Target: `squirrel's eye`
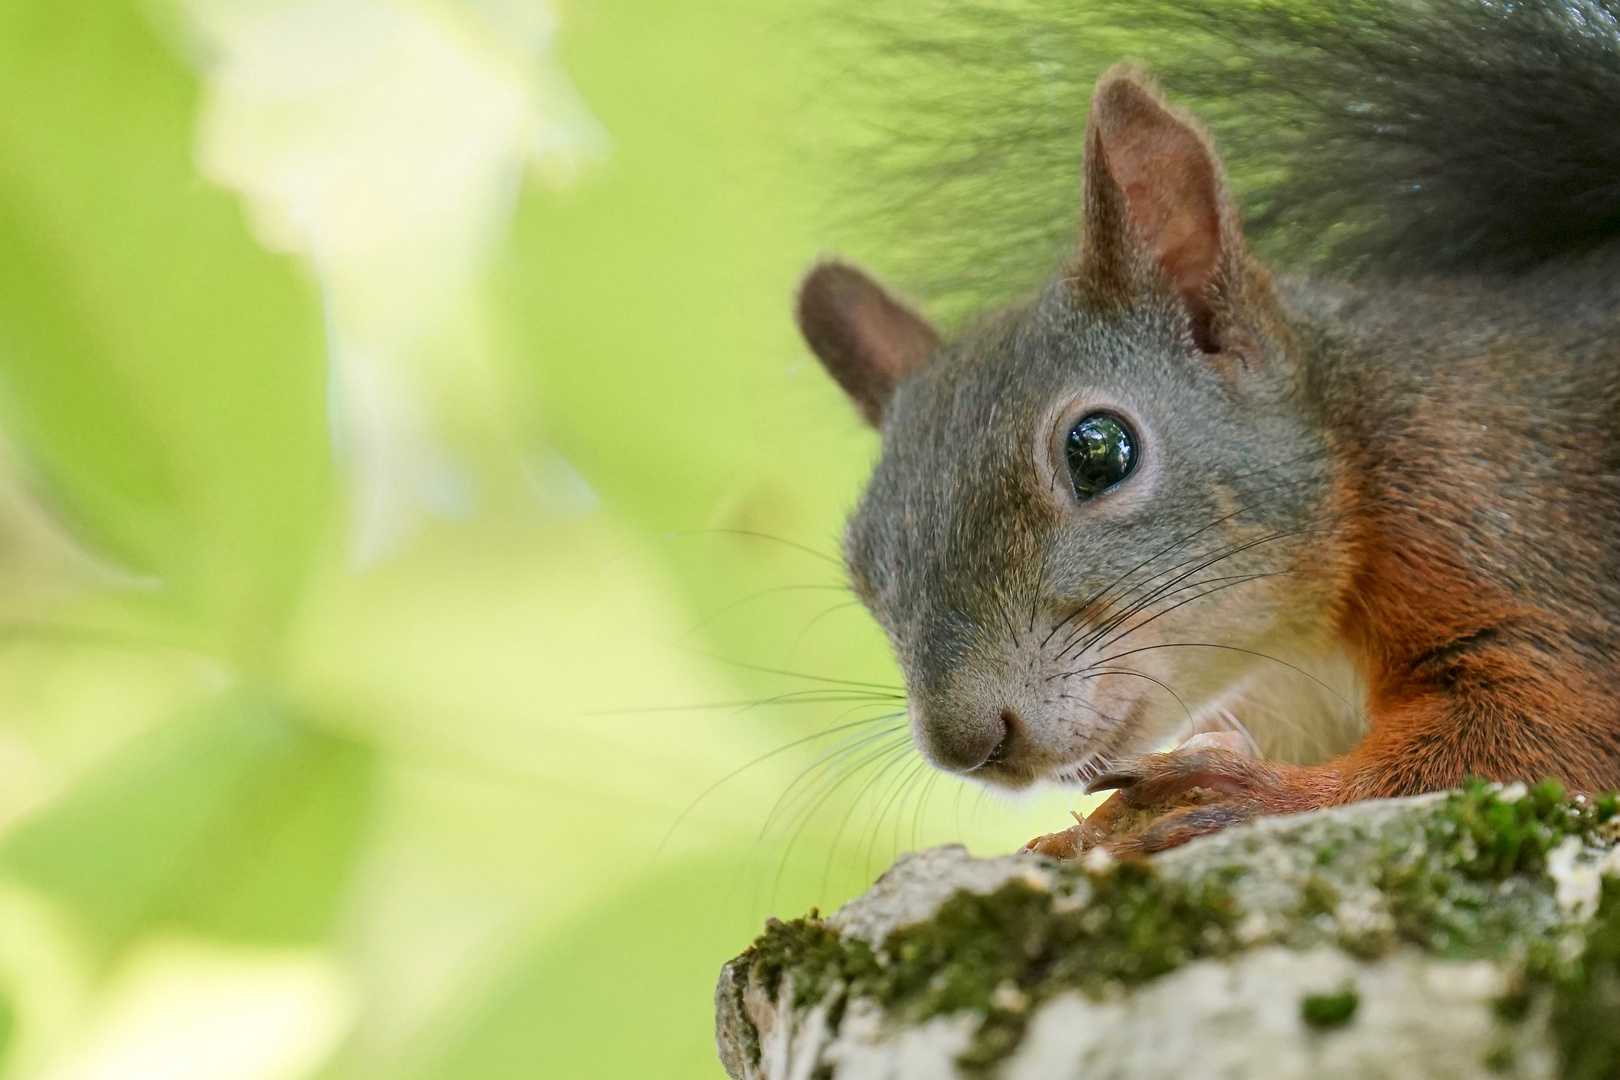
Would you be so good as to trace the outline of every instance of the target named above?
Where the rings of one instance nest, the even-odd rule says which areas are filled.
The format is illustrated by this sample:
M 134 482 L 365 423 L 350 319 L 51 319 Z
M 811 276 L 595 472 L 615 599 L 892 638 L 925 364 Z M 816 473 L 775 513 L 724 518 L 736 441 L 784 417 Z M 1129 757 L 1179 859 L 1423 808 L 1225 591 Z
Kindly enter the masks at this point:
M 1076 495 L 1086 501 L 1126 479 L 1134 467 L 1136 458 L 1136 435 L 1119 417 L 1106 413 L 1096 413 L 1081 418 L 1068 433 L 1065 449 L 1067 467 Z

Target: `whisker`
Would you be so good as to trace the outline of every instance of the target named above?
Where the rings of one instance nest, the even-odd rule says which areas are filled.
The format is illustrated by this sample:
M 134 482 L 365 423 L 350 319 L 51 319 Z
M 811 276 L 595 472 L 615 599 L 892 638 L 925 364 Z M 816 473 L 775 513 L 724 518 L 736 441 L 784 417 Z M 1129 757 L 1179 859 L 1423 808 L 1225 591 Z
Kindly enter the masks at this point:
M 1089 678 L 1104 674 L 1119 674 L 1141 678 L 1157 685 L 1176 700 L 1188 718 L 1189 723 L 1193 723 L 1193 716 L 1192 712 L 1185 702 L 1169 685 L 1154 677 L 1130 668 L 1102 668 L 1092 667 L 1081 673 L 1084 677 Z
M 883 830 L 883 824 L 889 813 L 899 802 L 922 768 L 927 764 L 918 758 L 910 761 L 908 767 L 903 767 L 880 796 L 876 814 L 872 823 L 866 845 L 866 853 L 863 863 L 863 874 L 867 877 L 872 877 L 872 862 L 876 855 L 878 839 Z M 858 848 L 857 859 L 861 859 Z M 902 763 L 907 759 L 901 758 Z
M 875 827 L 875 822 L 881 820 L 878 811 L 887 793 L 905 773 L 905 764 L 908 760 L 909 742 L 897 743 L 881 768 L 869 776 L 852 802 L 846 821 L 868 796 L 872 796 L 871 806 L 872 814 L 857 835 L 851 851 L 856 859 L 869 829 Z M 829 846 L 828 871 L 837 853 L 837 843 Z M 879 785 L 884 784 L 884 778 L 898 767 L 900 771 L 879 791 Z
M 793 592 L 818 591 L 848 592 L 848 586 L 841 584 L 795 584 L 769 587 L 724 605 L 689 626 L 681 635 L 682 639 L 690 637 L 700 630 L 726 615 L 736 610 L 771 596 Z
M 1263 544 L 1313 533 L 1329 522 L 1349 514 L 1396 502 L 1397 500 L 1373 500 L 1348 508 L 1308 519 L 1302 528 L 1278 531 L 1230 545 L 1224 551 L 1198 556 L 1166 569 L 1163 573 L 1171 573 L 1180 567 L 1195 564 L 1188 570 L 1157 586 L 1149 596 L 1135 601 L 1127 607 L 1137 609 L 1157 598 L 1164 590 L 1225 559 Z M 1060 656 L 1072 651 L 1083 652 L 1118 624 L 1120 618 L 1114 617 L 1100 633 L 1095 633 L 1078 649 L 1066 644 Z M 1150 579 L 1137 588 L 1144 588 L 1151 583 Z
M 810 690 L 794 691 L 762 699 L 743 699 L 730 701 L 667 706 L 655 706 L 605 710 L 586 710 L 572 715 L 582 718 L 599 718 L 666 713 L 707 711 L 730 708 L 743 712 L 766 706 L 862 702 L 887 703 L 904 700 L 904 695 L 891 693 L 869 692 L 828 688 L 819 688 Z
M 821 620 L 834 613 L 854 607 L 861 606 L 862 601 L 855 599 L 835 605 L 821 612 L 812 618 L 800 631 L 790 646 L 784 663 L 791 664 L 793 657 L 809 633 Z
M 921 826 L 929 803 L 938 783 L 944 774 L 937 770 L 932 770 L 924 786 L 922 795 L 913 812 L 910 842 L 910 849 L 914 851 L 921 848 Z
M 824 867 L 821 892 L 826 893 L 831 871 L 833 858 L 844 833 L 865 795 L 888 768 L 892 766 L 892 762 L 873 777 L 869 777 L 867 782 L 859 792 L 853 797 L 829 843 L 828 860 Z M 895 755 L 893 761 L 903 760 L 903 755 Z
M 791 819 L 788 827 L 798 821 L 798 828 L 793 828 L 786 839 L 773 881 L 771 892 L 773 896 L 779 891 L 781 877 L 790 861 L 795 846 L 804 828 L 814 816 L 814 812 L 844 784 L 858 776 L 868 767 L 884 760 L 898 748 L 890 744 L 869 752 L 841 774 L 828 786 L 824 793 Z M 763 830 L 756 840 L 756 845 L 763 845 L 767 836 Z
M 905 688 L 899 685 L 857 680 L 850 680 L 810 674 L 755 664 L 721 656 L 693 647 L 672 643 L 674 647 L 738 669 L 842 686 L 874 689 L 903 694 Z
M 894 823 L 890 836 L 890 861 L 899 855 L 902 850 L 901 838 L 905 823 L 907 802 L 915 795 L 926 789 L 931 776 L 938 775 L 923 761 L 919 759 L 913 765 L 894 802 Z M 916 803 L 912 802 L 912 813 L 914 822 Z
M 1223 708 L 1211 713 L 1211 719 L 1223 730 L 1238 734 L 1245 742 L 1247 752 L 1252 756 L 1258 756 L 1260 749 L 1258 742 L 1245 724 L 1230 710 Z
M 1213 587 L 1184 598 L 1154 613 L 1135 625 L 1128 627 L 1096 647 L 1105 650 L 1158 619 L 1188 604 L 1233 587 L 1259 580 L 1292 575 L 1297 571 L 1275 571 L 1248 575 L 1232 575 L 1208 579 L 1200 579 L 1162 599 L 1169 599 L 1188 590 L 1209 585 Z M 1136 609 L 1133 615 L 1145 612 L 1145 607 Z
M 767 834 L 779 816 L 784 813 L 804 796 L 794 794 L 796 790 L 818 773 L 826 772 L 836 767 L 840 760 L 876 742 L 905 731 L 902 725 L 892 725 L 886 728 L 855 738 L 845 739 L 843 744 L 822 755 L 815 761 L 806 766 L 782 791 L 762 825 L 760 835 L 762 839 Z M 814 785 L 821 781 L 814 781 L 809 791 L 814 791 Z
M 745 529 L 716 527 L 711 528 L 674 531 L 662 534 L 664 539 L 684 539 L 709 535 L 727 535 L 768 541 L 788 547 L 826 562 L 837 567 L 842 571 L 844 565 L 841 559 L 810 547 L 802 543 L 768 533 Z
M 1188 582 L 1161 594 L 1158 589 L 1153 594 L 1136 601 L 1096 628 L 1100 633 L 1095 633 L 1079 648 L 1071 646 L 1058 655 L 1060 659 L 1070 652 L 1085 651 L 1093 647 L 1106 649 L 1116 640 L 1138 628 L 1131 627 L 1100 646 L 1095 646 L 1096 640 L 1122 625 L 1131 618 L 1146 613 L 1153 603 L 1160 600 L 1171 600 L 1187 592 L 1223 582 L 1233 585 L 1276 576 L 1288 576 L 1296 571 L 1284 571 L 1216 576 L 1195 578 Z
M 790 859 L 794 847 L 816 814 L 837 792 L 843 785 L 868 768 L 880 764 L 879 777 L 903 757 L 909 738 L 903 737 L 872 751 L 841 775 L 816 798 L 795 814 L 788 824 L 792 831 L 786 842 L 773 889 L 779 888 L 780 879 Z M 873 778 L 869 777 L 855 797 L 856 804 L 872 786 Z
M 1237 542 L 1222 549 L 1197 555 L 1168 567 L 1128 590 L 1121 596 L 1128 596 L 1151 586 L 1155 578 L 1191 566 L 1193 573 L 1206 568 L 1213 563 L 1259 545 L 1281 539 L 1311 534 L 1327 523 L 1350 514 L 1379 506 L 1394 504 L 1397 500 L 1385 499 L 1368 501 L 1357 505 L 1308 518 L 1300 528 L 1276 531 L 1259 537 Z M 1272 500 L 1264 500 L 1226 515 L 1213 524 L 1217 524 L 1243 512 L 1257 508 Z M 1186 577 L 1185 573 L 1159 584 L 1155 592 L 1174 584 Z
M 778 755 L 837 733 L 864 727 L 894 719 L 897 714 L 889 714 L 850 722 L 792 740 L 732 770 L 707 787 L 680 812 L 669 827 L 654 852 L 655 860 L 679 827 L 698 805 L 725 784 L 749 769 L 753 768 Z M 891 725 L 890 731 L 898 729 Z
M 1007 631 L 1010 640 L 1017 640 L 1018 633 L 1006 593 L 998 588 L 995 592 L 995 607 L 997 614 Z
M 1060 629 L 1074 618 L 1099 602 L 1110 592 L 1128 578 L 1165 555 L 1180 549 L 1193 539 L 1237 516 L 1260 508 L 1271 502 L 1284 497 L 1284 491 L 1276 495 L 1238 508 L 1196 529 L 1177 538 L 1081 601 L 1070 615 L 1057 623 L 1042 642 L 1044 649 Z M 1288 488 L 1304 481 L 1280 482 L 1275 488 Z M 1166 573 L 1177 568 L 1172 567 Z
M 1346 706 L 1361 716 L 1361 710 L 1326 682 L 1302 668 L 1274 656 L 1255 650 L 1222 644 L 1199 642 L 1169 642 L 1138 647 L 1097 661 L 1102 663 L 1140 653 L 1169 648 L 1201 648 L 1231 651 L 1263 659 L 1282 666 L 1301 675 L 1326 690 Z M 1070 674 L 1080 674 L 1084 668 Z
M 1124 621 L 1166 595 L 1166 591 L 1220 562 L 1266 543 L 1296 535 L 1292 532 L 1278 532 L 1245 541 L 1215 552 L 1197 556 L 1167 569 L 1164 573 L 1171 573 L 1182 567 L 1190 567 L 1156 586 L 1149 592 L 1134 599 L 1119 612 L 1094 627 L 1092 633 L 1077 644 L 1066 644 L 1059 657 L 1072 652 L 1083 652 L 1093 647 L 1098 640 L 1110 633 Z M 1140 588 L 1147 588 L 1151 582 L 1144 582 Z
M 1095 706 L 1077 696 L 1066 693 L 1059 693 L 1059 700 L 1069 700 L 1093 713 L 1103 720 L 1112 725 L 1118 725 L 1121 721 L 1103 712 Z M 1056 678 L 1064 676 L 1050 676 L 1047 681 L 1051 681 Z M 1086 673 L 1082 671 L 1069 674 L 1076 675 Z
M 886 812 L 887 801 L 891 792 L 895 790 L 903 781 L 907 774 L 908 755 L 899 753 L 885 768 L 885 773 L 899 765 L 899 770 L 877 791 L 872 804 L 873 813 L 857 838 L 854 849 L 856 860 L 860 859 L 859 853 L 861 849 L 875 844 L 876 836 Z M 869 790 L 876 789 L 879 785 L 875 782 L 869 786 Z M 870 835 L 871 840 L 869 845 L 867 839 Z

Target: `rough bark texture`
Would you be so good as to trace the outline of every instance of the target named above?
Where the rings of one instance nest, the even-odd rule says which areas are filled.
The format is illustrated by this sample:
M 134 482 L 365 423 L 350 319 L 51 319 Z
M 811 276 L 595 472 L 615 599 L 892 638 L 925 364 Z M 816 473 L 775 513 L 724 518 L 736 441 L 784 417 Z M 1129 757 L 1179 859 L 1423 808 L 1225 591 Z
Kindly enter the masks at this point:
M 1450 794 L 1374 802 L 1252 823 L 1137 863 L 1058 863 L 1025 855 L 976 860 L 954 846 L 905 856 L 866 893 L 827 918 L 776 922 L 722 973 L 716 995 L 719 1054 L 734 1080 L 866 1080 L 1271 1077 L 1620 1078 L 1620 821 L 1615 800 L 1567 799 L 1556 787 L 1506 789 L 1479 785 Z

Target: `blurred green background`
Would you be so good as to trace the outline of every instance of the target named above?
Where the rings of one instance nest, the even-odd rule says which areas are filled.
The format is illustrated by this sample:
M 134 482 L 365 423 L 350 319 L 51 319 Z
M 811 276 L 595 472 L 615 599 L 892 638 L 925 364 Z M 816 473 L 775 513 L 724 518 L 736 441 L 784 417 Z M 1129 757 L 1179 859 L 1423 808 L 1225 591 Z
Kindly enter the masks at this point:
M 832 159 L 805 152 L 841 125 L 807 0 L 0 0 L 0 619 L 0 1076 L 64 1079 L 719 1077 L 709 1020 L 714 977 L 768 916 L 837 905 L 906 849 L 954 839 L 994 851 L 1063 824 L 1063 799 L 1009 805 L 925 771 L 905 744 L 895 674 L 881 635 L 843 588 L 836 537 L 877 447 L 795 338 L 788 312 L 794 278 L 831 237 Z

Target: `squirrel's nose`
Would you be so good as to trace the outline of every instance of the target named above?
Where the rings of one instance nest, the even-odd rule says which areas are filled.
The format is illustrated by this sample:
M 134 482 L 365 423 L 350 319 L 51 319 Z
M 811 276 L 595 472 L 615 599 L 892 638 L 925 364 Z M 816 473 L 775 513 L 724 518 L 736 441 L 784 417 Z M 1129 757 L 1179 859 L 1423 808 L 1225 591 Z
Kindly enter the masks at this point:
M 968 772 L 1004 757 L 1015 729 L 1019 723 L 1016 712 L 1009 708 L 1003 708 L 998 716 L 989 721 L 968 717 L 943 715 L 924 710 L 914 715 L 913 729 L 914 737 L 923 756 L 937 767 L 954 772 Z
M 990 753 L 980 762 L 980 766 L 1004 760 L 1007 756 L 1013 742 L 1022 726 L 1022 721 L 1016 711 L 1010 707 L 1004 707 L 999 714 L 1000 730 L 1000 737 Z

